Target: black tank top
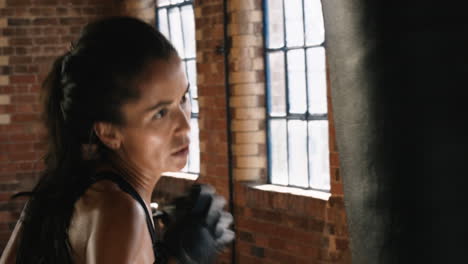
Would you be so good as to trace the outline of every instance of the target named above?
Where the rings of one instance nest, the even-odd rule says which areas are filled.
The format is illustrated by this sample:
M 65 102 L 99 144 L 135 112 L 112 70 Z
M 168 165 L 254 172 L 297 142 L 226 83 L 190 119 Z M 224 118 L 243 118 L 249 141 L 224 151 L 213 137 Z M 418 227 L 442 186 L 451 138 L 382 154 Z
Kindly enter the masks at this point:
M 159 264 L 163 264 L 167 262 L 167 258 L 166 251 L 161 242 L 157 238 L 154 226 L 153 225 L 151 215 L 147 208 L 145 203 L 141 197 L 133 187 L 119 175 L 113 172 L 108 171 L 104 171 L 98 173 L 92 177 L 90 182 L 85 186 L 84 191 L 90 186 L 95 183 L 101 180 L 109 180 L 117 184 L 121 190 L 127 193 L 131 196 L 140 204 L 144 211 L 146 216 L 146 221 L 148 230 L 151 238 L 153 251 L 155 259 L 155 263 Z

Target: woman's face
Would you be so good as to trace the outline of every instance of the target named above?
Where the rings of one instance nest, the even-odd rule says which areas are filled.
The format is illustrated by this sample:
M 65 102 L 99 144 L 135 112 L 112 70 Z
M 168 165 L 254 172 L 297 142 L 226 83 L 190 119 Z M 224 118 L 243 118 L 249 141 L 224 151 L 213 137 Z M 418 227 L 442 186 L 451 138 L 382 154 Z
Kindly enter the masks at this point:
M 118 151 L 120 157 L 132 167 L 142 173 L 151 175 L 169 171 L 177 171 L 183 168 L 187 161 L 189 141 L 191 107 L 188 89 L 189 85 L 181 61 L 177 56 L 168 61 L 155 61 L 149 65 L 138 82 L 140 97 L 136 100 L 123 105 L 122 112 L 125 124 L 118 129 L 121 135 L 121 145 Z

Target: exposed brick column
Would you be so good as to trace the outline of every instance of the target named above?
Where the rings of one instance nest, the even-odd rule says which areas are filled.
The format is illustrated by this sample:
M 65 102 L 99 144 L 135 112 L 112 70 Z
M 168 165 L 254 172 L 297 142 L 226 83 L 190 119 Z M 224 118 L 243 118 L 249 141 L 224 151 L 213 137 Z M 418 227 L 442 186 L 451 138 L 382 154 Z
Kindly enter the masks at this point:
M 199 107 L 200 149 L 201 160 L 200 177 L 198 181 L 212 184 L 225 198 L 229 197 L 229 173 L 227 121 L 228 114 L 226 109 L 225 65 L 223 49 L 224 45 L 224 35 L 223 0 L 213 0 L 211 1 L 194 1 L 196 28 L 197 63 Z
M 233 164 L 235 181 L 247 181 L 266 182 L 267 168 L 265 119 L 266 117 L 265 96 L 263 42 L 263 21 L 261 0 L 231 0 L 229 4 L 229 22 L 228 33 L 232 44 L 229 56 L 230 76 L 230 107 L 232 115 L 231 126 L 233 154 L 235 158 Z
M 224 6 L 222 0 L 211 0 L 209 1 L 194 1 L 196 25 L 197 68 L 199 106 L 200 152 L 200 174 L 198 182 L 208 183 L 214 186 L 219 194 L 223 195 L 229 201 L 229 178 L 228 127 L 227 125 L 228 115 L 226 103 L 225 68 L 225 60 L 224 53 L 226 50 L 226 46 L 224 42 Z M 231 253 L 228 248 L 225 253 L 218 258 L 217 263 L 231 263 Z

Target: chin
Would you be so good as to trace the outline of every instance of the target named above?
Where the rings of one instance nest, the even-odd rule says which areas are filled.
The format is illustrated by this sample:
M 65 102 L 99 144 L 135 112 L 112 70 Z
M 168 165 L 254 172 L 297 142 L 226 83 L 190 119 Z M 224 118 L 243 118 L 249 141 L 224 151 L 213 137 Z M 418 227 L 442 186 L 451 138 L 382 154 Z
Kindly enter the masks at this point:
M 171 171 L 176 172 L 180 171 L 185 167 L 187 163 L 187 159 L 184 159 L 186 160 L 182 162 L 178 162 L 174 164 L 173 165 L 172 167 L 171 165 Z

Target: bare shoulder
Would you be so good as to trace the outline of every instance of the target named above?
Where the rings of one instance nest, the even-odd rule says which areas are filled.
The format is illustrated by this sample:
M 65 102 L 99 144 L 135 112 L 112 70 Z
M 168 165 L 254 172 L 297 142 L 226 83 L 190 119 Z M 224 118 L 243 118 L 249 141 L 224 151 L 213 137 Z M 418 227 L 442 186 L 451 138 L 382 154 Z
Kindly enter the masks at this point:
M 94 204 L 90 220 L 90 233 L 87 245 L 87 263 L 132 263 L 141 253 L 143 240 L 141 238 L 147 231 L 145 213 L 141 205 L 129 195 L 121 190 L 113 183 L 106 181 L 101 181 L 88 192 L 83 198 L 93 200 Z

